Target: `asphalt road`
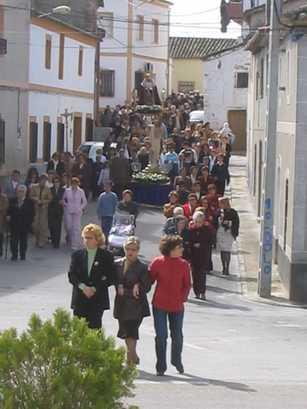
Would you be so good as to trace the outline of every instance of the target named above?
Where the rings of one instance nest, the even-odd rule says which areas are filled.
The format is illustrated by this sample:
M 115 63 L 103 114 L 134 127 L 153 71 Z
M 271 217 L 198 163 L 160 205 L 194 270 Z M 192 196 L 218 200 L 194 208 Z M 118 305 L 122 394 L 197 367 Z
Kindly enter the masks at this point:
M 218 272 L 209 277 L 208 302 L 195 300 L 192 293 L 186 307 L 184 331 L 184 355 L 185 375 L 180 375 L 170 366 L 165 377 L 158 379 L 155 374 L 154 334 L 152 318 L 145 319 L 141 329 L 141 336 L 138 348 L 141 360 L 139 376 L 136 382 L 135 397 L 129 402 L 143 409 L 246 409 L 307 409 L 307 355 L 306 351 L 307 319 L 306 310 L 251 302 L 242 296 L 237 257 L 233 257 L 230 278 L 222 278 Z M 30 314 L 37 311 L 43 318 L 50 317 L 53 311 L 59 307 L 69 308 L 71 289 L 66 276 L 70 253 L 67 249 L 54 250 L 49 247 L 43 250 L 30 249 L 28 259 L 25 263 L 0 260 L 0 330 L 13 326 L 21 330 L 26 327 Z M 161 230 L 162 216 L 157 211 L 146 209 L 141 215 L 138 224 L 137 232 L 142 242 L 142 256 L 148 260 L 158 254 L 158 242 Z M 105 314 L 104 323 L 107 334 L 116 335 L 117 323 L 113 320 L 111 311 Z M 96 221 L 93 205 L 86 215 L 84 221 Z M 214 257 L 215 271 L 220 269 L 218 258 Z

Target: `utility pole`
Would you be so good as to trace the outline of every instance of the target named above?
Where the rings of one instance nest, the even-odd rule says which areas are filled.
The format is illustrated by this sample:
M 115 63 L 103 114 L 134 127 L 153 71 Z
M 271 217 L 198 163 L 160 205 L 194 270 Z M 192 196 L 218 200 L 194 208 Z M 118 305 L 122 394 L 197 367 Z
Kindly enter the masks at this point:
M 66 152 L 70 151 L 69 150 L 68 126 L 68 119 L 73 117 L 73 113 L 68 112 L 68 111 L 67 107 L 64 112 L 60 115 L 63 116 L 65 120 L 65 140 Z
M 258 288 L 258 293 L 261 297 L 268 298 L 271 294 L 273 247 L 274 202 L 275 190 L 276 150 L 277 115 L 278 105 L 278 83 L 279 61 L 280 35 L 279 28 L 279 21 L 282 11 L 282 4 L 283 0 L 267 0 L 267 15 L 269 15 L 268 11 L 270 10 L 269 56 L 269 64 L 267 86 L 266 126 L 265 133 L 265 141 L 264 145 L 265 153 L 263 194 L 263 208 L 261 220 L 261 230 L 260 253 L 259 267 Z

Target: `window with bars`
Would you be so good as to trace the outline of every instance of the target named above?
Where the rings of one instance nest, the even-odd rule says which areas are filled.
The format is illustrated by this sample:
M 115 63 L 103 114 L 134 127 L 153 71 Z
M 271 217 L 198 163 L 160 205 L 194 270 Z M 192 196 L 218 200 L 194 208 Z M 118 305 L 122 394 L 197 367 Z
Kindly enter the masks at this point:
M 236 78 L 235 87 L 238 88 L 248 88 L 248 84 L 249 76 L 248 72 L 239 72 L 236 74 Z
M 30 138 L 29 139 L 30 143 L 29 152 L 29 159 L 31 163 L 33 163 L 37 162 L 38 150 L 38 126 L 37 122 L 30 122 L 30 130 L 29 134 Z
M 5 162 L 5 122 L 0 116 L 0 166 L 4 164 Z
M 45 68 L 47 69 L 51 69 L 51 61 L 52 43 L 52 38 L 50 35 L 46 35 L 45 44 Z
M 103 97 L 114 97 L 115 93 L 115 71 L 113 70 L 102 70 L 100 76 L 100 96 Z

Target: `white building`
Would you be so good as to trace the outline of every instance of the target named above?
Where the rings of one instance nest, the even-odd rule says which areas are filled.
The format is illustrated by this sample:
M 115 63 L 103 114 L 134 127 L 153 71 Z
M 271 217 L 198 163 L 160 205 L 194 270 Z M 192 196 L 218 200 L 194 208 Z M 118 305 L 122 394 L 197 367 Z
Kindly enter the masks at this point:
M 237 50 L 228 51 L 205 60 L 203 64 L 204 76 L 204 100 L 206 118 L 215 129 L 221 128 L 225 122 L 229 122 L 231 128 L 237 137 L 234 146 L 234 151 L 246 152 L 246 136 L 248 84 L 250 57 L 246 51 L 241 48 Z
M 75 151 L 83 140 L 91 139 L 94 102 L 94 78 L 95 56 L 95 37 L 85 32 L 48 18 L 42 18 L 32 17 L 30 31 L 29 105 L 29 162 L 47 161 L 52 153 L 56 151 Z M 66 121 L 63 115 L 65 111 L 70 114 Z
M 106 30 L 106 35 L 101 45 L 101 58 L 100 63 L 101 67 L 100 106 L 122 104 L 133 99 L 133 90 L 137 89 L 144 76 L 144 71 L 150 71 L 155 79 L 159 92 L 163 89 L 168 90 L 169 66 L 168 50 L 169 34 L 169 17 L 171 2 L 164 0 L 140 1 L 104 0 L 105 7 L 98 9 L 98 25 Z

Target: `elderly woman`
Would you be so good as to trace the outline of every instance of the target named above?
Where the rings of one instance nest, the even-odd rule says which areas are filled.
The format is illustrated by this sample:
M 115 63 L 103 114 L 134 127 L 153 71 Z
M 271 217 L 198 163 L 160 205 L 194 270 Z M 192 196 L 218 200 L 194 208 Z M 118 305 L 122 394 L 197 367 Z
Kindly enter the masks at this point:
M 67 241 L 71 246 L 72 250 L 77 250 L 81 248 L 82 244 L 80 239 L 81 221 L 82 214 L 85 209 L 87 205 L 87 200 L 84 191 L 79 186 L 80 182 L 78 178 L 73 177 L 71 183 L 71 187 L 67 188 L 64 193 L 63 197 L 64 211 L 64 220 L 65 226 L 67 233 Z
M 124 212 L 134 216 L 135 221 L 138 215 L 138 207 L 137 203 L 133 201 L 133 193 L 131 190 L 127 189 L 123 191 L 122 196 L 122 201 L 119 202 L 117 208 L 120 212 Z
M 176 229 L 177 218 L 180 216 L 183 216 L 183 211 L 182 207 L 175 207 L 173 211 L 173 216 L 167 219 L 163 228 L 163 234 L 170 235 L 170 234 L 174 234 L 174 229 Z
M 6 194 L 2 193 L 2 189 L 0 185 L 0 257 L 2 257 L 3 253 L 4 235 L 6 227 L 6 219 L 9 203 L 8 199 Z
M 235 209 L 232 209 L 228 198 L 219 198 L 219 210 L 218 225 L 216 241 L 217 241 L 217 250 L 220 251 L 223 270 L 223 275 L 229 275 L 229 269 L 231 258 L 231 254 L 233 243 L 236 239 L 239 234 L 239 227 L 240 223 L 238 214 Z
M 73 286 L 71 306 L 76 317 L 83 318 L 87 321 L 89 328 L 96 329 L 101 329 L 102 323 L 102 318 L 104 311 L 110 309 L 109 292 L 107 288 L 115 283 L 115 266 L 112 254 L 103 247 L 105 244 L 105 238 L 99 225 L 92 224 L 85 226 L 82 232 L 82 236 L 85 248 L 77 251 L 72 254 L 70 267 L 68 275 L 69 281 Z
M 152 281 L 156 286 L 153 298 L 153 313 L 156 336 L 155 340 L 157 360 L 156 365 L 157 376 L 163 376 L 167 368 L 166 357 L 167 348 L 168 328 L 167 321 L 169 321 L 170 330 L 172 342 L 171 353 L 171 364 L 176 368 L 179 373 L 184 373 L 184 368 L 182 363 L 183 333 L 184 304 L 187 300 L 191 285 L 190 278 L 190 268 L 188 262 L 182 258 L 183 252 L 182 238 L 179 236 L 163 236 L 160 242 L 160 249 L 162 256 L 155 258 L 150 265 L 149 270 Z
M 147 266 L 139 260 L 138 256 L 140 248 L 140 241 L 136 237 L 132 236 L 127 239 L 124 245 L 125 257 L 116 262 L 116 272 L 117 292 L 114 305 L 114 318 L 118 319 L 119 329 L 117 336 L 125 340 L 127 348 L 127 362 L 130 364 L 139 364 L 139 358 L 136 351 L 137 340 L 139 339 L 139 328 L 144 317 L 150 316 L 150 311 L 147 299 L 146 293 L 150 290 L 151 284 L 148 272 Z
M 199 299 L 206 300 L 206 276 L 208 271 L 210 271 L 211 263 L 210 264 L 211 256 L 211 248 L 214 240 L 213 231 L 208 224 L 205 223 L 205 216 L 203 212 L 196 211 L 193 216 L 193 222 L 190 226 L 190 234 L 189 238 L 190 250 L 190 259 L 192 270 L 193 284 L 193 288 L 196 298 Z

